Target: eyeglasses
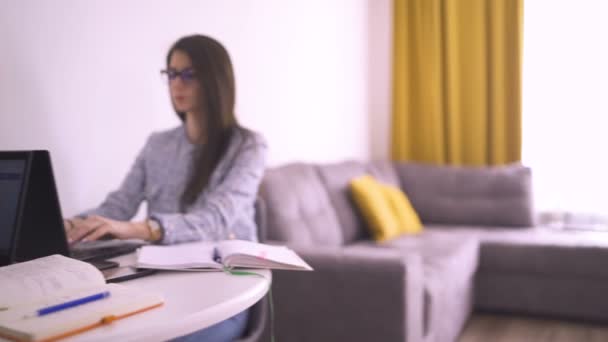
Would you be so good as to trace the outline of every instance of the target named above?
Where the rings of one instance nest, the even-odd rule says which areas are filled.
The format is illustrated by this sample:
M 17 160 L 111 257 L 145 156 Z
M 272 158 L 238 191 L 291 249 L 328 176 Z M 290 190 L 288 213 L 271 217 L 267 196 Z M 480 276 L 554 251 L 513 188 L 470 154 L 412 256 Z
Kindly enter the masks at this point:
M 179 77 L 182 81 L 182 82 L 187 84 L 190 83 L 196 79 L 196 74 L 193 68 L 186 68 L 186 69 L 179 71 L 172 69 L 161 70 L 161 75 L 166 82 L 172 81 Z

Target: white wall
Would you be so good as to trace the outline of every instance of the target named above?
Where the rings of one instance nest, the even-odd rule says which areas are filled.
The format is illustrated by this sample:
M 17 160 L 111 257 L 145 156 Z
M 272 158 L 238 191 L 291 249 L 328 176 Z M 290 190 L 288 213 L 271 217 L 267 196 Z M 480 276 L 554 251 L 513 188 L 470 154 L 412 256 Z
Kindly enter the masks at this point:
M 176 126 L 178 122 L 171 108 L 166 89 L 159 76 L 167 50 L 173 41 L 186 34 L 201 33 L 215 37 L 225 44 L 233 59 L 237 81 L 237 112 L 242 123 L 264 134 L 270 143 L 269 165 L 276 165 L 292 161 L 332 161 L 350 158 L 364 159 L 385 157 L 388 139 L 391 1 L 356 0 L 306 1 L 263 0 L 235 1 L 175 1 L 63 0 L 47 1 L 25 0 L 1 0 L 0 5 L 0 150 L 19 149 L 47 149 L 51 151 L 63 209 L 66 216 L 98 204 L 108 192 L 118 186 L 148 135 L 153 131 Z
M 389 158 L 390 154 L 391 115 L 392 107 L 392 58 L 393 52 L 392 48 L 393 40 L 393 0 L 369 0 L 369 41 L 368 52 L 369 56 L 368 65 L 368 94 L 369 104 L 368 119 L 370 155 L 371 159 L 381 160 Z

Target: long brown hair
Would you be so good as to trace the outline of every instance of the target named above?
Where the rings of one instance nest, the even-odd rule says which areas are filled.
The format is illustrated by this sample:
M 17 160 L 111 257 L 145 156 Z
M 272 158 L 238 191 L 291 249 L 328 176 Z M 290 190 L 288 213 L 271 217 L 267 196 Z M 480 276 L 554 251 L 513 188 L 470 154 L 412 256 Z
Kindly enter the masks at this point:
M 206 140 L 204 147 L 198 150 L 194 157 L 193 169 L 180 200 L 181 210 L 185 211 L 186 207 L 192 204 L 207 185 L 213 172 L 228 149 L 232 136 L 240 127 L 234 113 L 235 97 L 235 82 L 232 64 L 227 50 L 216 40 L 210 37 L 202 35 L 192 35 L 181 38 L 173 44 L 167 55 L 166 62 L 168 68 L 173 51 L 178 50 L 188 55 L 191 60 L 195 74 L 201 85 L 201 92 L 198 97 L 202 100 L 204 117 L 200 120 Z M 185 123 L 186 113 L 176 110 L 178 117 Z

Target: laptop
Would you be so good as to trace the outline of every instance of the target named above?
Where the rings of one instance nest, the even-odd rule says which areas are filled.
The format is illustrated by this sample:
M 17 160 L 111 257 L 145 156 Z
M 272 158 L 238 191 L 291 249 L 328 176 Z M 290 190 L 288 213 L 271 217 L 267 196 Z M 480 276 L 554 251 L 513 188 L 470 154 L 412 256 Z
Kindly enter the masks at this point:
M 132 252 L 146 242 L 137 240 L 121 240 L 101 241 L 89 243 L 78 243 L 70 247 L 64 228 L 51 162 L 49 151 L 0 151 L 0 266 L 33 259 L 54 254 L 59 254 L 89 262 L 101 269 L 111 264 L 104 259 Z

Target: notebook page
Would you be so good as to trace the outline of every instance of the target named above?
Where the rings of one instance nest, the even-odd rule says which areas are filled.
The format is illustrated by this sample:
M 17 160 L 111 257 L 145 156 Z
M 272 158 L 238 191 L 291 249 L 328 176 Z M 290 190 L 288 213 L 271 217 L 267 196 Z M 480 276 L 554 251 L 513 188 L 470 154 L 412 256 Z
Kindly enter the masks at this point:
M 38 339 L 46 338 L 57 335 L 99 322 L 103 317 L 112 316 L 118 317 L 163 303 L 163 298 L 157 294 L 118 284 L 107 284 L 97 288 L 73 294 L 72 296 L 77 298 L 87 294 L 108 290 L 111 295 L 106 298 L 43 316 L 35 317 L 23 317 L 28 312 L 32 312 L 37 307 L 31 306 L 21 307 L 13 313 L 12 317 L 3 317 L 0 312 L 0 329 L 8 329 L 14 332 L 18 332 L 27 336 L 34 336 Z
M 244 254 L 254 256 L 258 256 L 263 257 L 271 252 L 273 253 L 281 253 L 289 250 L 286 246 L 276 246 L 259 243 L 243 240 L 224 240 L 217 243 L 220 254 L 223 258 L 228 257 L 234 254 Z
M 54 255 L 12 265 L 0 267 L 0 312 L 12 306 L 19 305 L 29 302 L 34 302 L 42 298 L 50 297 L 71 290 L 89 287 L 101 286 L 106 283 L 103 275 L 94 267 L 87 263 L 59 255 Z
M 277 246 L 241 240 L 225 240 L 218 243 L 218 249 L 226 266 L 242 267 L 271 268 L 312 270 L 313 269 L 293 251 L 285 246 Z
M 208 242 L 197 242 L 195 243 L 189 243 L 166 246 L 144 246 L 138 250 L 138 258 L 137 263 L 138 267 L 173 269 L 188 268 L 221 268 L 221 265 L 213 260 L 215 244 Z

